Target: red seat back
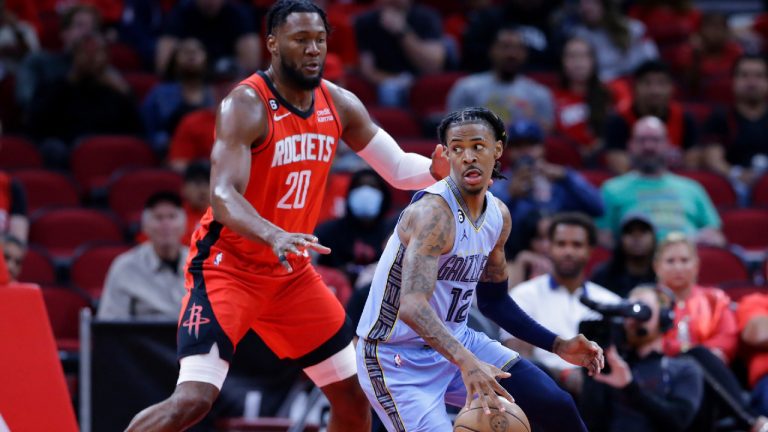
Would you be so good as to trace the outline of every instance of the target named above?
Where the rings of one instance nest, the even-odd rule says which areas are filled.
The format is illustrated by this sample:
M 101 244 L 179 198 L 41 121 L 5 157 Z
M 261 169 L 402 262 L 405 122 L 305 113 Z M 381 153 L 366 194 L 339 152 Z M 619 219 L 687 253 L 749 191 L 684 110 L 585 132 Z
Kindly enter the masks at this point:
M 87 293 L 94 299 L 100 298 L 108 271 L 112 263 L 117 256 L 127 251 L 131 248 L 126 245 L 96 245 L 92 246 L 87 246 L 77 251 L 73 259 L 70 269 L 70 279 L 73 284 Z
M 765 174 L 757 181 L 753 187 L 752 192 L 752 205 L 760 207 L 768 207 L 768 174 Z
M 700 263 L 700 268 L 698 278 L 698 282 L 703 285 L 710 286 L 716 286 L 724 283 L 750 281 L 750 276 L 747 267 L 739 257 L 727 249 L 723 248 L 714 247 L 698 246 L 698 252 Z
M 419 123 L 414 119 L 414 115 L 402 109 L 383 107 L 373 107 L 369 109 L 369 113 L 374 120 L 386 131 L 396 139 L 411 138 L 417 138 L 421 136 L 421 129 Z
M 446 99 L 451 89 L 457 80 L 466 75 L 464 72 L 448 72 L 440 74 L 427 75 L 417 78 L 410 91 L 410 102 L 411 108 L 421 117 L 425 117 L 446 111 Z
M 121 243 L 123 238 L 120 228 L 113 218 L 106 214 L 97 210 L 77 208 L 68 208 L 42 212 L 32 220 L 29 239 L 31 244 L 45 247 L 54 257 L 64 257 L 71 256 L 78 247 L 90 243 Z
M 0 166 L 4 169 L 37 168 L 42 168 L 42 158 L 40 153 L 33 143 L 26 139 L 21 137 L 9 136 L 0 136 Z
M 736 244 L 750 250 L 768 250 L 768 209 L 750 209 L 733 209 L 722 213 L 723 231 L 729 243 Z
M 89 307 L 89 301 L 73 290 L 56 286 L 43 287 L 42 292 L 52 329 L 59 349 L 67 351 L 76 351 L 79 346 L 79 315 L 81 309 Z
M 719 208 L 730 208 L 737 206 L 737 197 L 735 192 L 728 179 L 718 174 L 705 171 L 682 171 L 677 174 L 699 182 L 706 191 L 714 205 Z
M 585 274 L 587 275 L 591 274 L 593 270 L 599 265 L 609 260 L 612 255 L 612 251 L 606 248 L 598 246 L 593 248 L 590 258 L 585 268 Z
M 168 191 L 180 194 L 183 181 L 182 177 L 174 171 L 162 169 L 140 169 L 124 173 L 109 183 L 108 190 L 108 200 L 110 208 L 125 224 L 139 221 L 141 213 L 147 199 L 156 192 Z
M 156 163 L 156 159 L 148 144 L 142 140 L 131 136 L 107 135 L 99 135 L 83 139 L 72 153 L 70 163 L 71 169 L 76 180 L 88 191 L 105 186 L 110 175 L 121 168 L 136 167 L 147 167 L 152 166 Z
M 129 72 L 124 74 L 124 78 L 130 87 L 136 100 L 140 103 L 154 86 L 158 84 L 160 80 L 159 80 L 158 76 L 152 73 L 142 72 Z
M 54 284 L 56 280 L 55 267 L 49 255 L 44 251 L 34 247 L 29 247 L 22 263 L 21 272 L 19 276 L 19 281 L 23 283 L 33 283 L 41 285 L 47 285 Z
M 42 208 L 60 206 L 78 206 L 80 201 L 78 188 L 74 182 L 69 176 L 56 172 L 40 169 L 31 169 L 29 170 L 17 171 L 13 173 L 13 177 L 21 183 L 26 193 L 28 212 L 30 214 Z
M 597 188 L 601 187 L 603 183 L 613 177 L 613 175 L 611 172 L 603 170 L 582 170 L 578 172 L 591 184 Z
M 582 160 L 581 155 L 578 150 L 576 144 L 564 138 L 556 136 L 548 136 L 545 141 L 545 153 L 547 161 L 548 161 L 554 164 L 575 168 L 580 168 L 582 165 Z

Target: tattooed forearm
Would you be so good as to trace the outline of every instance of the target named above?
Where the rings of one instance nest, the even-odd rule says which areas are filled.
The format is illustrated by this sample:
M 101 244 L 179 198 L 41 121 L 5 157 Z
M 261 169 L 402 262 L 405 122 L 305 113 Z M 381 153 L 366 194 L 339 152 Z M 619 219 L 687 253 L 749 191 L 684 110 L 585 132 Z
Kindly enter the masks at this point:
M 432 307 L 428 303 L 421 301 L 413 307 L 413 313 L 409 315 L 407 324 L 417 332 L 425 341 L 429 345 L 450 361 L 455 364 L 459 363 L 462 358 L 466 357 L 467 351 L 465 347 L 451 334 L 437 315 Z

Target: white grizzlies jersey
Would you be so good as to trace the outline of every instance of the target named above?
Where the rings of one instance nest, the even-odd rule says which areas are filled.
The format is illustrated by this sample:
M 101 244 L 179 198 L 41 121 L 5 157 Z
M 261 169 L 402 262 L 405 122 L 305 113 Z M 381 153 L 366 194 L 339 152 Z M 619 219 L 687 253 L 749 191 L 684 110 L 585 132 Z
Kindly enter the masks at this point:
M 417 192 L 413 199 L 412 204 L 428 193 L 441 196 L 447 203 L 454 217 L 455 229 L 455 241 L 450 253 L 440 256 L 435 291 L 429 303 L 452 333 L 457 336 L 466 329 L 467 316 L 473 301 L 476 285 L 486 265 L 489 253 L 493 250 L 502 231 L 503 219 L 496 200 L 490 192 L 485 193 L 485 210 L 475 225 L 468 216 L 469 212 L 456 184 L 449 177 L 424 190 Z M 398 319 L 402 278 L 402 266 L 405 249 L 395 229 L 387 244 L 376 269 L 368 298 L 357 329 L 358 337 L 391 343 L 425 343 L 415 331 Z

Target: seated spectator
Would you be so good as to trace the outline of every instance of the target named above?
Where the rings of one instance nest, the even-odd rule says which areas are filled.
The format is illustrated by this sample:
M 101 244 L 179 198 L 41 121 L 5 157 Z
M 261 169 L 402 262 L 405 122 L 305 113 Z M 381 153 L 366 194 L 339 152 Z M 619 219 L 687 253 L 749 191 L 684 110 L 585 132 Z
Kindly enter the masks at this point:
M 367 80 L 377 86 L 380 104 L 388 106 L 401 106 L 405 104 L 414 76 L 439 72 L 445 68 L 446 58 L 446 47 L 442 39 L 442 24 L 440 16 L 430 8 L 416 4 L 411 0 L 378 0 L 375 8 L 358 16 L 355 22 L 355 30 L 360 62 L 360 71 Z
M 27 241 L 29 229 L 29 220 L 27 214 L 27 196 L 21 183 L 9 176 L 6 172 L 0 171 L 0 235 L 10 235 L 24 243 Z
M 470 15 L 463 37 L 462 60 L 462 69 L 477 72 L 485 71 L 492 67 L 486 55 L 495 41 L 497 33 L 502 27 L 513 25 L 518 28 L 530 54 L 530 65 L 535 68 L 545 69 L 554 67 L 553 59 L 555 48 L 550 19 L 552 12 L 563 2 L 559 0 L 507 0 L 502 2 L 491 2 L 499 5 L 489 7 L 482 4 L 484 2 L 466 2 L 475 5 L 476 11 Z
M 585 213 L 592 217 L 602 216 L 604 209 L 599 191 L 578 173 L 574 170 L 547 162 L 545 158 L 545 147 L 543 143 L 543 132 L 535 123 L 523 120 L 513 123 L 508 132 L 508 143 L 507 150 L 510 168 L 503 171 L 504 179 L 496 179 L 489 190 L 508 206 L 513 220 L 520 220 L 532 210 L 545 210 L 552 214 L 565 211 L 576 211 Z M 519 228 L 514 224 L 509 238 L 518 238 Z
M 664 337 L 664 354 L 671 356 L 684 355 L 693 359 L 705 371 L 707 386 L 702 408 L 691 430 L 700 431 L 713 430 L 714 420 L 724 411 L 734 413 L 743 426 L 751 427 L 765 422 L 765 418 L 756 418 L 741 397 L 743 390 L 728 366 L 735 356 L 738 343 L 738 327 L 735 315 L 730 307 L 731 299 L 720 289 L 700 286 L 696 284 L 699 268 L 699 261 L 696 251 L 696 246 L 681 233 L 671 233 L 659 244 L 654 261 L 654 266 L 660 285 L 668 287 L 676 297 L 672 329 Z
M 596 241 L 596 231 L 594 225 L 588 216 L 576 213 L 563 213 L 554 217 L 549 225 L 548 237 L 550 242 L 549 255 L 553 264 L 553 271 L 549 274 L 539 276 L 512 288 L 510 294 L 517 304 L 531 317 L 545 327 L 565 338 L 577 336 L 580 321 L 590 319 L 599 319 L 600 315 L 583 305 L 578 299 L 582 296 L 586 296 L 595 301 L 602 303 L 616 303 L 621 298 L 604 288 L 586 280 L 585 269 Z M 537 363 L 547 371 L 564 387 L 574 393 L 581 387 L 581 377 L 579 373 L 571 373 L 580 370 L 552 353 L 532 346 L 502 331 L 500 339 L 504 344 L 529 359 Z
M 116 89 L 111 75 L 107 49 L 104 38 L 98 34 L 91 34 L 80 39 L 73 48 L 71 68 L 67 76 L 61 80 L 50 84 L 36 95 L 30 106 L 27 128 L 32 135 L 39 139 L 54 138 L 61 141 L 66 145 L 72 144 L 77 138 L 89 134 L 138 134 L 141 130 L 141 124 L 137 108 L 131 96 Z
M 206 52 L 199 40 L 192 38 L 187 38 L 179 42 L 168 65 L 163 82 L 155 86 L 147 96 L 142 106 L 142 115 L 147 136 L 155 151 L 164 153 L 167 149 L 171 136 L 184 115 L 195 110 L 213 106 L 214 102 L 213 90 L 206 82 L 207 67 L 206 62 Z
M 662 63 L 653 61 L 642 64 L 634 73 L 633 96 L 633 103 L 620 105 L 616 112 L 607 117 L 605 128 L 606 166 L 615 173 L 622 174 L 631 169 L 627 147 L 634 124 L 641 118 L 647 116 L 657 117 L 663 121 L 666 127 L 668 140 L 674 153 L 668 163 L 674 167 L 682 165 L 694 169 L 698 164 L 699 153 L 695 146 L 697 142 L 697 132 L 696 123 L 692 116 L 685 111 L 680 103 L 673 101 L 674 83 L 669 69 Z
M 507 259 L 508 279 L 509 287 L 512 288 L 523 282 L 552 272 L 552 263 L 548 256 L 550 246 L 547 232 L 552 218 L 546 212 L 539 210 L 532 210 L 521 220 L 517 220 L 519 238 L 510 238 L 505 246 L 505 255 Z
M 654 262 L 654 267 L 660 284 L 671 289 L 677 297 L 675 308 L 675 326 L 664 338 L 664 351 L 670 355 L 677 355 L 699 345 L 706 347 L 725 364 L 729 364 L 735 355 L 738 342 L 735 316 L 730 308 L 730 299 L 721 289 L 703 287 L 696 284 L 699 267 L 699 263 L 696 246 L 687 239 L 684 234 L 672 232 L 659 245 Z
M 181 120 L 175 131 L 171 140 L 168 158 L 170 167 L 179 172 L 184 172 L 185 168 L 193 161 L 202 159 L 209 160 L 213 145 L 214 132 L 216 119 L 216 114 L 213 109 L 202 109 L 192 112 L 184 116 Z
M 37 52 L 40 47 L 39 41 L 35 29 L 31 24 L 16 17 L 14 13 L 6 7 L 4 0 L 0 1 L 0 80 L 7 74 L 14 74 L 21 61 L 30 53 Z
M 747 202 L 751 185 L 768 169 L 768 64 L 764 57 L 747 55 L 737 60 L 733 70 L 733 87 L 734 101 L 733 105 L 724 109 L 719 109 L 712 113 L 705 126 L 704 151 L 704 164 L 706 168 L 730 178 L 743 204 Z
M 655 228 L 650 218 L 642 213 L 630 213 L 623 218 L 620 225 L 620 236 L 609 261 L 599 265 L 593 273 L 591 280 L 597 284 L 605 287 L 622 297 L 626 297 L 633 288 L 639 285 L 655 283 L 656 277 L 653 268 L 653 260 L 656 243 Z
M 488 53 L 492 62 L 491 70 L 471 75 L 456 82 L 447 97 L 447 111 L 453 111 L 472 106 L 482 106 L 492 110 L 509 126 L 515 121 L 525 119 L 536 122 L 544 131 L 549 131 L 553 125 L 554 117 L 552 94 L 549 90 L 521 73 L 526 62 L 528 53 L 522 33 L 518 28 L 508 26 L 499 28 Z
M 251 11 L 245 5 L 233 0 L 192 0 L 179 2 L 168 14 L 165 28 L 157 43 L 156 52 L 156 71 L 161 74 L 165 72 L 180 41 L 191 37 L 200 40 L 205 47 L 212 70 L 216 76 L 227 77 L 235 77 L 253 73 L 259 68 L 261 59 L 261 43 L 258 35 L 257 20 L 253 20 Z
M 671 148 L 665 125 L 657 117 L 643 117 L 635 123 L 629 145 L 629 149 L 633 171 L 606 181 L 601 187 L 606 213 L 598 222 L 601 232 L 601 244 L 611 248 L 620 234 L 620 222 L 627 213 L 641 213 L 647 215 L 655 226 L 657 239 L 663 239 L 669 232 L 680 231 L 696 238 L 696 242 L 722 246 L 726 241 L 720 229 L 721 222 L 718 214 L 706 192 L 701 185 L 694 181 L 668 171 L 668 155 Z
M 589 43 L 582 39 L 576 38 L 571 38 L 564 44 L 560 66 L 560 86 L 554 89 L 555 115 L 555 125 L 554 132 L 568 138 L 573 142 L 578 144 L 583 160 L 589 162 L 595 158 L 597 153 L 602 148 L 602 142 L 600 134 L 606 117 L 613 104 L 614 100 L 611 90 L 600 81 L 597 74 L 595 54 Z
M 672 65 L 677 74 L 685 78 L 689 93 L 700 96 L 702 88 L 712 81 L 729 77 L 733 70 L 734 63 L 743 55 L 743 50 L 736 41 L 731 40 L 726 16 L 719 13 L 710 12 L 703 15 L 700 30 L 691 36 L 690 42 L 684 45 L 676 54 Z
M 704 392 L 702 372 L 691 359 L 666 356 L 662 349 L 662 342 L 669 316 L 664 316 L 672 306 L 671 299 L 665 298 L 654 286 L 639 286 L 631 291 L 630 299 L 647 304 L 652 312 L 651 318 L 643 323 L 630 318 L 624 321 L 624 332 L 627 343 L 626 351 L 619 354 L 616 345 L 606 349 L 606 363 L 610 368 L 610 373 L 585 378 L 580 407 L 585 422 L 590 432 L 654 432 L 658 431 L 681 432 L 688 430 L 700 406 Z
M 61 30 L 60 35 L 62 47 L 60 52 L 37 51 L 26 56 L 19 68 L 16 81 L 16 99 L 20 106 L 26 109 L 36 94 L 43 88 L 66 77 L 71 68 L 72 58 L 72 51 L 76 43 L 85 36 L 100 31 L 101 17 L 97 9 L 89 5 L 76 5 L 67 9 L 63 14 L 60 21 Z M 110 69 L 109 73 L 117 79 L 120 75 L 115 71 Z M 127 91 L 127 84 L 122 84 L 121 88 Z
M 320 243 L 332 249 L 335 253 L 319 256 L 317 264 L 339 269 L 345 272 L 353 282 L 363 268 L 368 265 L 377 262 L 381 255 L 386 242 L 393 230 L 395 221 L 386 219 L 391 206 L 391 194 L 388 186 L 376 172 L 370 169 L 364 169 L 354 173 L 350 181 L 346 202 L 346 213 L 342 218 L 325 222 L 319 225 L 314 232 Z
M 181 241 L 185 246 L 189 246 L 192 233 L 197 229 L 202 218 L 210 204 L 210 163 L 207 161 L 200 161 L 189 164 L 186 168 L 184 174 L 184 181 L 181 193 L 183 200 L 186 217 L 186 230 Z
M 96 317 L 103 320 L 178 320 L 182 298 L 185 294 L 183 268 L 189 250 L 181 244 L 180 240 L 185 228 L 185 217 L 180 196 L 167 192 L 153 194 L 147 201 L 142 216 L 142 228 L 149 240 L 120 255 L 113 261 L 106 278 L 104 289 Z
M 3 240 L 2 244 L 3 248 L 3 254 L 8 273 L 11 281 L 18 282 L 24 282 L 18 280 L 21 273 L 23 260 L 26 254 L 26 244 L 12 235 L 6 235 Z
M 658 58 L 658 50 L 654 42 L 646 36 L 646 28 L 641 22 L 625 16 L 620 12 L 618 3 L 612 0 L 579 0 L 579 15 L 581 24 L 573 29 L 571 36 L 575 36 L 588 41 L 595 51 L 597 59 L 597 67 L 600 78 L 605 82 L 630 74 L 644 62 Z
M 768 295 L 760 292 L 743 297 L 739 302 L 737 310 L 737 317 L 741 340 L 745 344 L 748 370 L 748 380 L 749 386 L 752 390 L 751 397 L 751 405 L 760 415 L 768 415 Z

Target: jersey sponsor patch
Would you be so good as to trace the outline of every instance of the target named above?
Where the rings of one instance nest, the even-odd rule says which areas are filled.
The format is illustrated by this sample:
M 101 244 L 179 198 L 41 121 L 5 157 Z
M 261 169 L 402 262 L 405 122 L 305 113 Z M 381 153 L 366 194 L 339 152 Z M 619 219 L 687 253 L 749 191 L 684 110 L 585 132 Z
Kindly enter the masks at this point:
M 320 123 L 332 121 L 334 120 L 334 118 L 330 109 L 331 108 L 325 108 L 316 112 L 317 118 L 317 122 Z

